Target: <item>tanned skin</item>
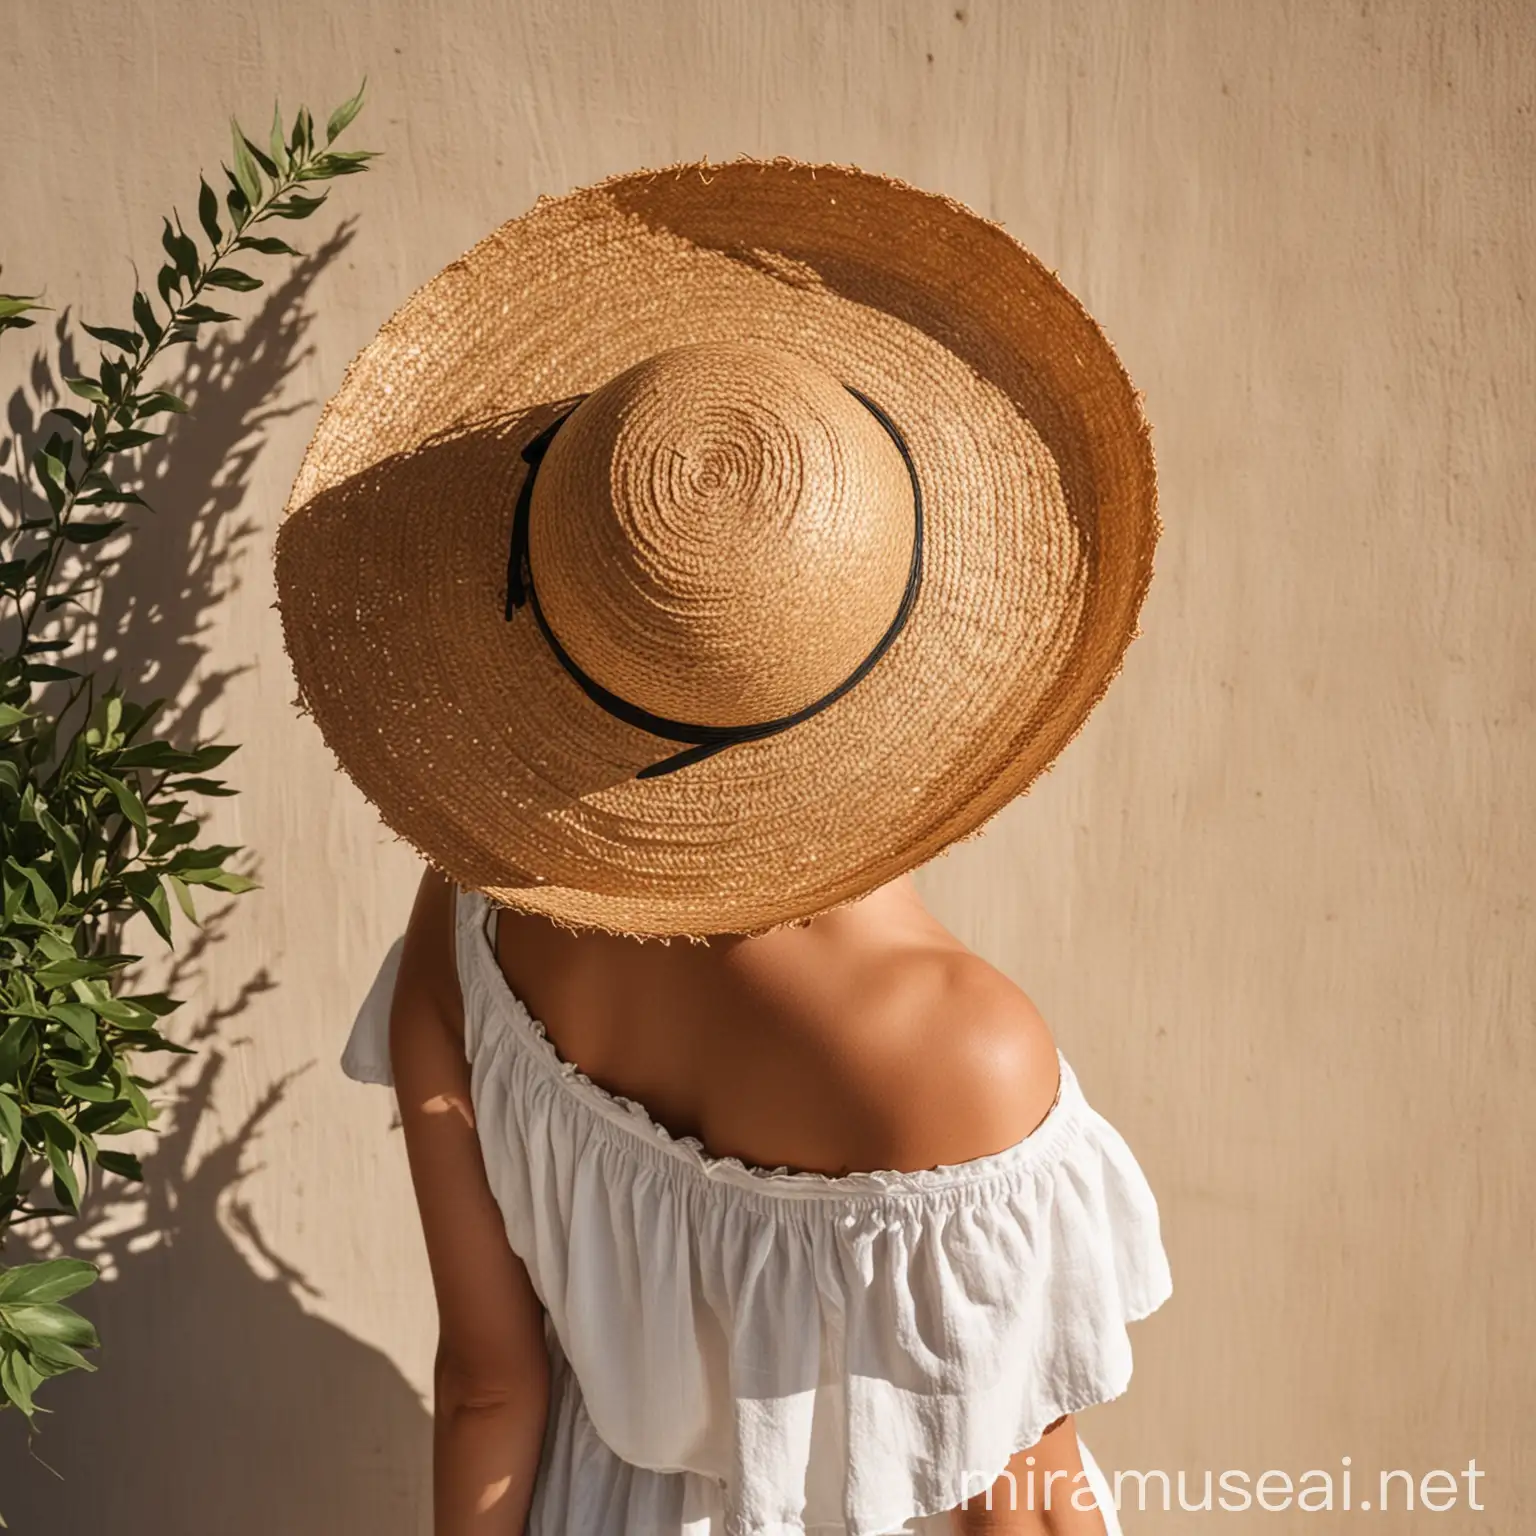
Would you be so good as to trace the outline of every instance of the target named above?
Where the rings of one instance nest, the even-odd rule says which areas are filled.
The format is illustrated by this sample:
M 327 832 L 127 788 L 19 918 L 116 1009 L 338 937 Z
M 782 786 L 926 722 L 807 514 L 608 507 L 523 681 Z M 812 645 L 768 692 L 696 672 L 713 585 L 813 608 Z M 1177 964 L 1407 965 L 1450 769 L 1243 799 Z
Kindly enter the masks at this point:
M 926 910 L 909 875 L 849 905 L 770 934 L 642 942 L 503 910 L 498 919 L 496 957 L 509 986 L 543 1024 L 556 1051 L 602 1087 L 638 1101 L 674 1136 L 695 1135 L 712 1155 L 835 1175 L 871 1170 L 913 1171 L 990 1155 L 1024 1140 L 1047 1116 L 1060 1086 L 1055 1044 L 1047 1025 L 1022 989 L 967 948 Z M 522 1260 L 512 1251 L 485 1173 L 473 1112 L 454 957 L 453 885 L 430 870 L 421 881 L 407 933 L 390 1022 L 393 1073 L 439 1315 L 434 1424 L 434 1536 L 523 1536 L 546 1425 L 549 1382 L 542 1309 Z M 1101 1514 L 1073 1507 L 1084 1478 L 1071 1416 L 1011 1462 L 1020 1508 L 1012 1510 L 1007 1477 L 994 1486 L 992 1512 L 979 1493 L 949 1516 L 956 1536 L 1105 1536 Z M 1039 1503 L 1050 1471 L 1058 1472 L 1049 1510 L 1023 1508 L 1031 1471 Z

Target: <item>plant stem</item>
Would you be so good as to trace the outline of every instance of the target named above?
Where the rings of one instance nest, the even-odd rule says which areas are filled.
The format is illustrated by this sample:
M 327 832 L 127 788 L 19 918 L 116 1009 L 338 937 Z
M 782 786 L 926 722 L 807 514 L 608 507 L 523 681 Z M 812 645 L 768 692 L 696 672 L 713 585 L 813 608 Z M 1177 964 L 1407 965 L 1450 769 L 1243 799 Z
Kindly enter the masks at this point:
M 36 1208 L 24 1205 L 16 1208 L 16 1213 L 9 1216 L 9 1224 L 13 1226 L 28 1220 L 46 1220 L 75 1214 L 60 1208 Z
M 273 183 L 272 191 L 258 204 L 252 207 L 243 225 L 230 229 L 227 239 L 215 248 L 197 280 L 173 311 L 159 339 L 149 345 L 124 377 L 120 402 L 110 409 L 103 405 L 96 406 L 103 419 L 99 427 L 93 422 L 89 441 L 82 433 L 81 446 L 86 455 L 83 470 L 67 493 L 53 520 L 53 541 L 36 583 L 33 604 L 23 618 L 16 656 L 23 655 L 36 616 L 45 601 L 63 548 L 62 526 L 72 512 L 81 489 L 112 455 L 101 445 L 113 423 L 131 403 L 149 368 L 168 344 L 186 309 L 198 300 L 206 287 L 208 277 L 233 251 L 244 230 L 262 219 L 273 204 L 300 186 L 296 173 L 309 166 L 312 156 L 291 167 L 287 177 Z M 132 425 L 132 416 L 122 425 Z

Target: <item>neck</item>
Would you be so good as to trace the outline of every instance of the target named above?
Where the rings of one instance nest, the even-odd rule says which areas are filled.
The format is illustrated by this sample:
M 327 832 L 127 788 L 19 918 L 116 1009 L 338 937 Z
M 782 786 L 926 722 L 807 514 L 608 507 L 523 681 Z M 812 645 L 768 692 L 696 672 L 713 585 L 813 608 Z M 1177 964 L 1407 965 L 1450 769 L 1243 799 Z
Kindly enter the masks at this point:
M 725 934 L 709 936 L 707 946 L 711 951 L 739 958 L 796 947 L 813 950 L 829 944 L 841 946 L 876 939 L 886 939 L 903 929 L 932 928 L 936 922 L 923 903 L 910 872 L 871 891 L 860 898 L 799 923 L 754 936 Z

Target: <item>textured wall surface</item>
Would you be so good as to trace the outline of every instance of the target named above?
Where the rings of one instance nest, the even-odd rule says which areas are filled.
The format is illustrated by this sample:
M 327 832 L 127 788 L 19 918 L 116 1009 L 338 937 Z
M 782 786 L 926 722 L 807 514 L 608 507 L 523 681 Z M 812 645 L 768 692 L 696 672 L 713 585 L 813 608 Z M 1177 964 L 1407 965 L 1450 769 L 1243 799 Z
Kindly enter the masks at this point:
M 0 1418 L 0 1508 L 22 1536 L 427 1533 L 431 1292 L 388 1094 L 346 1083 L 335 1064 L 353 1009 L 406 914 L 418 872 L 292 710 L 267 564 L 278 511 L 320 404 L 353 354 L 409 290 L 532 199 L 635 165 L 753 152 L 856 163 L 954 194 L 1008 225 L 1095 311 L 1148 399 L 1168 533 L 1128 668 L 1062 762 L 988 831 L 919 874 L 935 912 L 1039 1002 L 1094 1098 L 1136 1149 L 1161 1200 L 1177 1295 L 1138 1330 L 1133 1390 L 1081 1422 L 1104 1467 L 1186 1469 L 1197 1502 L 1205 1470 L 1355 1471 L 1355 1500 L 1374 1497 L 1377 1468 L 1486 1470 L 1470 1508 L 1392 1516 L 1312 1513 L 1306 1529 L 1514 1533 L 1531 1517 L 1533 984 L 1533 388 L 1531 251 L 1536 244 L 1536 29 L 1528 5 L 1255 0 L 646 1 L 346 0 L 239 7 L 182 0 L 56 0 L 8 5 L 0 35 L 0 283 L 111 324 L 158 257 L 159 216 L 225 156 L 228 113 L 264 130 L 274 97 L 327 110 L 368 74 L 370 102 L 348 139 L 385 152 L 369 175 L 338 183 L 323 224 L 296 226 L 311 258 L 244 303 L 248 319 L 182 360 L 197 410 L 151 478 L 161 515 L 142 531 L 107 606 L 133 676 L 177 697 L 188 728 L 244 742 L 216 831 L 253 849 L 263 884 L 181 958 L 182 1032 L 202 1053 L 175 1075 L 144 1201 L 110 1202 L 63 1237 L 112 1276 L 87 1302 L 106 1339 L 97 1374 L 56 1383 L 34 1462 L 11 1415 Z M 0 346 L 0 377 L 14 430 L 47 394 L 43 325 Z M 1125 1515 L 1128 1530 L 1276 1529 L 1261 1512 Z

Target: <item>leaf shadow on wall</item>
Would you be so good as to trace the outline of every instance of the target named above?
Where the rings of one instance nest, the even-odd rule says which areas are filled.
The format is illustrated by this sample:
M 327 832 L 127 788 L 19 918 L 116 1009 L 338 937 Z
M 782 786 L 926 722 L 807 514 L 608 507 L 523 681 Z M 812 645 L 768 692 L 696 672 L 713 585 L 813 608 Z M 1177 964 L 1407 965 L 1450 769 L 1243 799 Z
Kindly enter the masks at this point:
M 316 1288 L 266 1244 L 243 1192 L 262 1134 L 301 1068 L 261 1087 L 254 1106 L 232 1133 L 214 1112 L 221 1084 L 241 1078 L 242 1021 L 251 1003 L 280 984 L 264 966 L 246 978 L 227 1002 L 208 997 L 207 955 L 242 919 L 241 902 L 200 890 L 201 931 L 179 921 L 178 948 L 153 979 L 187 1001 L 167 1031 L 198 1054 L 140 1057 L 136 1070 L 158 1082 L 148 1093 L 163 1110 L 159 1136 L 143 1149 L 144 1185 L 100 1178 L 77 1221 L 15 1231 L 3 1257 L 8 1264 L 62 1252 L 98 1263 L 104 1277 L 74 1303 L 96 1324 L 104 1347 L 90 1353 L 98 1369 L 57 1378 L 41 1388 L 39 1428 L 28 1449 L 24 1419 L 0 1414 L 0 1510 L 19 1536 L 111 1529 L 125 1536 L 163 1532 L 179 1536 L 333 1536 L 336 1531 L 414 1532 L 429 1528 L 431 1414 L 386 1355 L 307 1310 Z M 120 675 L 134 698 L 169 697 L 165 733 L 185 744 L 214 734 L 210 710 L 238 668 L 208 665 L 210 617 L 238 580 L 239 560 L 260 529 L 241 509 L 270 421 L 306 406 L 272 404 L 306 353 L 305 292 L 353 238 L 346 223 L 320 249 L 295 263 L 248 326 L 215 333 L 187 350 L 173 388 L 194 411 L 146 455 L 134 484 L 157 511 L 134 516 L 77 664 Z M 12 433 L 35 441 L 48 430 L 23 396 L 57 403 L 59 388 L 41 360 L 8 406 Z M 61 372 L 82 372 L 68 339 L 61 338 Z M 159 944 L 152 938 L 125 946 L 154 960 Z M 239 721 L 217 733 L 238 741 Z M 239 754 L 228 775 L 238 787 Z

